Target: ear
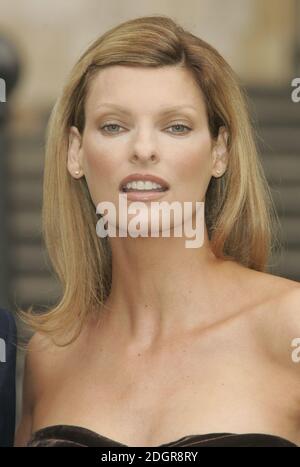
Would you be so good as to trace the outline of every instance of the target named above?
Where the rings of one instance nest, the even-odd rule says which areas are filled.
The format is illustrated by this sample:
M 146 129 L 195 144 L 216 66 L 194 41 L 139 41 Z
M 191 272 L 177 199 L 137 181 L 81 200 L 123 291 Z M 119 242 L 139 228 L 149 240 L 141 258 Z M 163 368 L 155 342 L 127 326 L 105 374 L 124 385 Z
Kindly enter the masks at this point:
M 228 133 L 224 126 L 220 127 L 218 136 L 213 148 L 213 160 L 212 175 L 216 177 L 223 175 L 227 168 L 228 162 L 228 148 L 227 150 Z
M 81 136 L 76 126 L 70 126 L 69 137 L 68 154 L 67 163 L 67 167 L 71 175 L 75 178 L 79 178 L 83 175 L 82 164 L 82 155 L 81 140 Z

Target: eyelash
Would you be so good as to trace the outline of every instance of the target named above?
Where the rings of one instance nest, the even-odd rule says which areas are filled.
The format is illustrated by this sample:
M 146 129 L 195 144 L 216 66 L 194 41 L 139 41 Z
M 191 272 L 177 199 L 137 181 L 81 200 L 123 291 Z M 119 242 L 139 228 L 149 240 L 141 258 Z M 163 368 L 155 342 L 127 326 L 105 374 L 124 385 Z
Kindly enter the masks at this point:
M 175 123 L 177 124 L 174 124 L 167 128 L 171 128 L 175 126 L 180 126 L 185 128 L 189 131 L 187 132 L 191 131 L 191 128 L 186 125 L 179 123 Z M 116 126 L 121 128 L 121 125 L 115 124 L 113 123 L 109 123 L 104 125 L 100 128 L 103 130 L 107 127 L 112 126 Z M 177 134 L 177 133 L 178 132 L 173 133 L 173 132 L 170 133 Z M 114 133 L 114 132 L 112 133 L 113 135 Z M 178 133 L 179 135 L 180 133 L 180 132 Z M 119 134 L 117 133 L 116 133 L 115 134 Z

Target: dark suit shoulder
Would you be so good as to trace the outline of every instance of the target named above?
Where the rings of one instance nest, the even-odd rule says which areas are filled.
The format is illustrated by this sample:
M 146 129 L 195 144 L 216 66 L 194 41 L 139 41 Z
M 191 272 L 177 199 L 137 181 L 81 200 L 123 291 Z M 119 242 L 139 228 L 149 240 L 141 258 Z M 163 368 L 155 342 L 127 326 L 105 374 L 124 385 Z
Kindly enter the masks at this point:
M 12 446 L 14 438 L 15 424 L 16 387 L 15 385 L 16 373 L 16 355 L 17 333 L 16 325 L 14 317 L 12 313 L 4 309 L 0 308 L 0 446 Z

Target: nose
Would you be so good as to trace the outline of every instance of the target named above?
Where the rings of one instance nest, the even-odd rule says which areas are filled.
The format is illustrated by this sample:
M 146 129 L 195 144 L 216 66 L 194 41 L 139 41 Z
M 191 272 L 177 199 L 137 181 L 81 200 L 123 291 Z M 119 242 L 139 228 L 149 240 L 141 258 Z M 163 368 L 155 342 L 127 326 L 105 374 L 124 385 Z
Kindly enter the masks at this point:
M 155 142 L 155 138 L 150 135 L 146 137 L 141 135 L 137 136 L 133 146 L 131 157 L 131 161 L 149 162 L 149 160 L 152 162 L 156 162 L 159 160 L 157 148 Z
M 145 162 L 149 159 L 153 162 L 157 161 L 158 159 L 156 155 L 152 153 L 150 156 L 141 156 L 134 153 L 131 159 L 133 161 L 139 161 L 137 160 L 145 161 Z

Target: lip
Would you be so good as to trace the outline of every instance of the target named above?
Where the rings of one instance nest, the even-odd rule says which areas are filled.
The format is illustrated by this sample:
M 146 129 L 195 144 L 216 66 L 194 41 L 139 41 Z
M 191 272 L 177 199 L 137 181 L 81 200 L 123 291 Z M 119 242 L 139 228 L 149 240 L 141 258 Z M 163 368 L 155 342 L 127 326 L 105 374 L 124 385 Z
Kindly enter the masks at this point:
M 167 190 L 163 191 L 151 191 L 153 192 L 140 191 L 122 192 L 123 195 L 127 195 L 127 200 L 132 201 L 143 201 L 145 202 L 159 199 L 166 195 L 166 193 L 169 191 Z
M 164 188 L 166 188 L 166 190 L 162 192 L 150 193 L 148 194 L 158 194 L 165 193 L 169 188 L 169 184 L 165 180 L 160 177 L 156 176 L 152 174 L 147 174 L 133 173 L 124 178 L 121 182 L 119 186 L 119 191 L 123 192 L 122 188 L 128 183 L 137 180 L 154 182 L 160 185 Z M 137 192 L 126 192 L 127 195 L 134 193 L 134 194 Z M 144 193 L 140 192 L 142 193 L 137 193 L 143 195 L 146 194 Z

